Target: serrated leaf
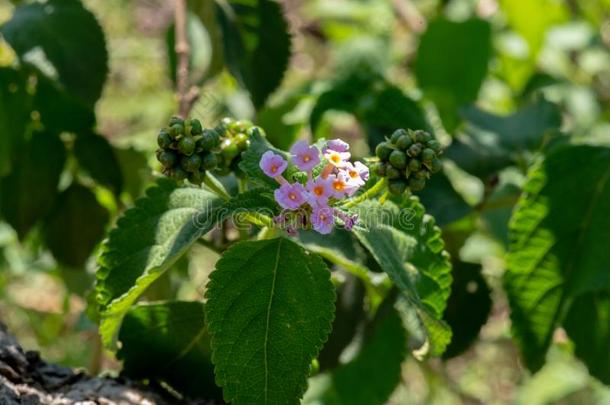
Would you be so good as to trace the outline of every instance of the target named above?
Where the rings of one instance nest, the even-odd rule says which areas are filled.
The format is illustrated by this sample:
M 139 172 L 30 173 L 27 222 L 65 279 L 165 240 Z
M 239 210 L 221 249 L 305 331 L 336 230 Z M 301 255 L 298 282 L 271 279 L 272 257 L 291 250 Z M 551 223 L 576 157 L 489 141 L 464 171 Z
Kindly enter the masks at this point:
M 453 263 L 453 278 L 452 291 L 448 301 L 447 310 L 444 318 L 451 328 L 452 332 L 452 340 L 442 358 L 447 359 L 457 356 L 468 349 L 474 340 L 478 337 L 481 328 L 486 322 L 492 308 L 491 291 L 481 273 L 482 265 L 458 261 Z
M 610 227 L 610 164 L 610 148 L 583 146 L 567 146 L 558 148 L 531 171 L 510 223 L 509 234 L 510 243 L 504 282 L 510 304 L 513 334 L 522 352 L 526 365 L 532 370 L 538 370 L 542 365 L 554 331 L 561 321 L 561 317 L 570 301 L 581 294 L 607 287 L 610 283 L 610 275 L 606 265 L 610 260 L 607 238 Z
M 383 205 L 376 201 L 367 201 L 357 206 L 357 211 L 360 215 L 362 226 L 355 229 L 355 235 L 392 280 L 401 293 L 404 306 L 414 318 L 410 325 L 421 329 L 422 344 L 433 355 L 441 355 L 450 339 L 450 331 L 441 319 L 450 293 L 451 277 L 451 267 L 447 253 L 445 252 L 440 230 L 435 224 L 433 218 L 425 214 L 423 206 L 414 198 L 408 198 L 399 206 L 387 200 Z
M 318 404 L 331 405 L 382 405 L 386 402 L 401 379 L 401 364 L 407 355 L 406 344 L 406 334 L 399 315 L 393 308 L 387 313 L 379 314 L 375 320 L 375 327 L 369 337 L 365 341 L 361 350 L 353 360 L 330 373 L 322 374 L 313 378 L 310 384 L 311 386 L 304 399 L 303 404 L 308 405 Z
M 167 271 L 198 239 L 209 231 L 218 223 L 238 211 L 269 210 L 270 200 L 262 190 L 252 190 L 246 193 L 240 194 L 225 202 L 205 188 L 180 188 L 175 182 L 165 179 L 159 179 L 156 186 L 147 190 L 146 196 L 136 201 L 136 205 L 125 213 L 117 223 L 117 227 L 111 232 L 98 261 L 99 267 L 97 274 L 97 300 L 101 307 L 101 321 L 100 330 L 105 346 L 112 346 L 122 319 L 130 307 L 147 288 L 151 284 Z
M 442 16 L 429 23 L 427 31 L 421 36 L 415 68 L 415 72 L 419 85 L 427 96 L 435 103 L 443 119 L 445 126 L 451 131 L 458 125 L 458 108 L 475 100 L 486 75 L 488 62 L 491 54 L 491 31 L 489 22 L 478 19 L 472 19 L 461 22 L 452 22 Z
M 219 4 L 218 15 L 223 35 L 224 54 L 229 70 L 239 83 L 249 91 L 254 106 L 258 109 L 262 107 L 270 94 L 280 85 L 287 67 L 290 55 L 291 41 L 288 31 L 288 26 L 279 3 L 273 0 L 229 0 Z M 259 79 L 265 76 L 265 80 Z
M 542 98 L 538 98 L 533 102 L 524 106 L 509 116 L 498 116 L 484 111 L 474 106 L 469 106 L 462 109 L 461 114 L 471 127 L 469 131 L 485 131 L 496 135 L 501 146 L 512 152 L 539 148 L 544 136 L 550 131 L 558 130 L 562 124 L 561 112 L 558 106 Z
M 610 384 L 610 294 L 606 291 L 598 291 L 585 294 L 575 299 L 567 313 L 564 325 L 566 332 L 574 343 L 576 356 L 582 360 L 587 366 L 591 375 L 595 376 L 605 384 Z
M 220 388 L 215 385 L 209 337 L 205 321 L 204 304 L 197 302 L 173 301 L 142 304 L 132 307 L 126 315 L 119 334 L 121 345 L 116 357 L 123 362 L 122 374 L 134 379 L 150 379 L 164 382 L 176 390 L 191 397 L 220 400 L 223 396 Z
M 47 245 L 57 260 L 61 263 L 71 267 L 82 267 L 91 254 L 95 246 L 102 240 L 106 226 L 109 220 L 109 213 L 97 200 L 94 194 L 87 188 L 78 184 L 73 184 L 58 196 L 57 202 L 54 208 L 45 220 L 44 227 L 44 238 Z
M 19 154 L 19 158 L 10 174 L 1 180 L 1 187 L 4 191 L 0 196 L 0 209 L 4 218 L 17 232 L 19 238 L 23 239 L 31 228 L 48 214 L 54 203 L 58 193 L 57 188 L 66 158 L 65 146 L 56 134 L 36 132 L 22 149 Z
M 212 339 L 213 361 L 215 365 L 216 381 L 223 389 L 225 400 L 237 404 L 261 404 L 298 403 L 306 388 L 310 365 L 330 332 L 334 309 L 335 290 L 330 280 L 330 273 L 324 263 L 317 255 L 307 252 L 290 240 L 283 238 L 269 240 L 237 243 L 225 253 L 210 276 L 207 292 L 206 317 Z
M 15 152 L 25 140 L 25 135 L 26 125 L 30 119 L 30 112 L 31 96 L 27 90 L 27 76 L 21 72 L 11 68 L 2 67 L 0 70 L 0 177 L 9 173 L 13 163 Z
M 107 139 L 100 135 L 92 133 L 83 133 L 77 136 L 74 146 L 74 153 L 80 166 L 99 184 L 107 187 L 117 195 L 121 193 L 123 185 L 123 175 L 113 148 L 110 144 Z
M 34 50 L 41 50 L 45 55 L 36 55 L 52 65 L 51 69 L 57 74 L 59 80 L 68 91 L 91 107 L 100 96 L 108 73 L 106 45 L 103 32 L 93 14 L 83 7 L 79 0 L 50 0 L 44 3 L 29 3 L 16 8 L 12 18 L 0 28 L 0 32 L 22 60 L 28 61 L 28 54 Z M 48 66 L 42 71 L 49 70 Z

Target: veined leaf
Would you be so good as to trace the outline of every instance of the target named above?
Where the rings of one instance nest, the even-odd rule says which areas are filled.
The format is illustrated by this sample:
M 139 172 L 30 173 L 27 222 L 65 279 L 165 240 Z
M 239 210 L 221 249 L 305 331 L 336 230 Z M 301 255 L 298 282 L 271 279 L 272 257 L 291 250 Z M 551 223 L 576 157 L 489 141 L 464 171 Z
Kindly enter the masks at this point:
M 83 101 L 91 108 L 100 96 L 108 73 L 106 45 L 103 32 L 93 14 L 83 7 L 79 0 L 50 0 L 44 3 L 29 3 L 18 7 L 10 20 L 1 27 L 0 31 L 22 60 L 34 63 L 51 77 L 56 76 L 69 92 Z M 41 51 L 42 54 L 31 53 Z
M 440 230 L 434 223 L 433 218 L 425 214 L 423 206 L 414 198 L 407 198 L 400 207 L 392 202 L 386 201 L 383 205 L 376 201 L 367 201 L 357 206 L 363 226 L 355 230 L 356 236 L 400 290 L 403 303 L 402 309 L 408 309 L 412 318 L 410 325 L 421 329 L 420 335 L 425 341 L 419 342 L 433 355 L 441 355 L 450 339 L 450 331 L 441 319 L 450 293 L 451 277 L 451 267 L 447 253 L 445 252 Z
M 568 146 L 557 149 L 531 171 L 510 223 L 510 241 L 505 284 L 510 304 L 513 333 L 522 352 L 527 366 L 532 370 L 538 370 L 542 365 L 555 328 L 559 325 L 570 301 L 581 294 L 606 288 L 610 285 L 610 274 L 607 270 L 610 254 L 607 244 L 610 227 L 610 148 L 583 146 Z
M 239 195 L 224 203 L 218 196 L 203 188 L 180 188 L 175 182 L 165 179 L 159 179 L 155 187 L 149 189 L 145 197 L 139 199 L 134 207 L 127 211 L 117 224 L 117 228 L 111 231 L 98 262 L 100 267 L 97 272 L 97 300 L 101 307 L 101 320 L 100 331 L 105 345 L 112 346 L 122 319 L 131 306 L 145 290 L 177 261 L 191 246 L 200 237 L 209 231 L 220 221 L 237 211 L 244 210 L 269 209 L 269 200 L 259 189 Z
M 273 0 L 230 0 L 219 3 L 218 14 L 223 35 L 224 49 L 224 55 L 231 73 L 250 93 L 254 105 L 258 110 L 264 105 L 267 98 L 281 83 L 289 60 L 291 44 L 287 23 L 284 18 L 280 4 Z
M 330 333 L 333 315 L 335 294 L 328 269 L 318 256 L 305 250 L 288 239 L 279 238 L 270 240 L 237 243 L 225 253 L 210 276 L 207 292 L 206 317 L 212 338 L 213 361 L 215 365 L 216 381 L 223 389 L 225 400 L 237 404 L 265 404 L 298 403 L 306 388 L 310 365 Z
M 390 311 L 384 311 L 379 313 L 375 320 L 375 325 L 370 336 L 364 341 L 363 346 L 358 354 L 353 360 L 331 372 L 313 377 L 310 383 L 310 388 L 304 399 L 303 404 L 308 405 L 382 405 L 386 402 L 400 381 L 401 371 L 401 364 L 407 355 L 406 344 L 406 332 L 403 327 L 400 316 L 394 308 L 389 307 Z
M 106 138 L 100 135 L 91 133 L 84 133 L 77 136 L 74 146 L 74 153 L 80 166 L 98 183 L 109 188 L 113 192 L 117 195 L 121 193 L 123 185 L 123 178 L 118 160 L 112 147 Z
M 152 379 L 164 382 L 180 392 L 193 397 L 222 400 L 221 389 L 215 385 L 210 345 L 210 340 L 205 321 L 204 306 L 201 302 L 169 301 L 142 304 L 132 307 L 126 315 L 119 334 L 121 347 L 117 354 L 117 358 L 123 361 L 123 374 L 135 379 Z

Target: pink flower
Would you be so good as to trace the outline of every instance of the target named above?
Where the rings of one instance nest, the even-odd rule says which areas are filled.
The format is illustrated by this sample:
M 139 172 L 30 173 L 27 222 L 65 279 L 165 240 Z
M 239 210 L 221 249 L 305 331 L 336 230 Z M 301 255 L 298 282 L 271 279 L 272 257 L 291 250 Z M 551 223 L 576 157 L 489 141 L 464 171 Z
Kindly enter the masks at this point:
M 343 169 L 344 174 L 345 173 L 349 183 L 354 186 L 359 187 L 365 184 L 365 182 L 362 178 L 360 172 L 356 167 L 356 166 L 349 162 L 348 161 Z M 368 177 L 368 170 L 367 175 Z M 355 162 L 358 163 L 360 162 Z
M 291 183 L 284 183 L 279 188 L 274 191 L 274 196 L 277 203 L 282 207 L 288 209 L 295 209 L 302 205 L 306 200 L 306 192 L 304 187 L 299 183 L 289 184 Z
M 314 146 L 310 146 L 306 141 L 302 140 L 295 143 L 290 150 L 293 157 L 293 163 L 302 170 L 307 171 L 311 170 L 320 163 L 319 150 Z
M 368 181 L 369 177 L 369 167 L 364 164 L 358 161 L 357 160 L 354 164 L 355 168 L 358 172 L 362 180 L 367 181 Z
M 262 156 L 259 165 L 262 170 L 267 176 L 275 178 L 279 176 L 284 172 L 287 167 L 287 163 L 285 159 L 281 156 L 271 151 L 266 151 Z
M 338 152 L 347 152 L 349 149 L 349 144 L 339 139 L 333 139 L 335 140 L 330 140 L 328 141 L 325 149 L 324 148 L 324 153 L 325 153 L 330 150 Z
M 330 207 L 326 206 L 318 206 L 313 209 L 311 216 L 311 222 L 314 227 L 312 228 L 321 234 L 328 234 L 332 231 L 334 223 L 333 211 Z
M 344 167 L 346 163 L 350 158 L 351 154 L 348 152 L 338 152 L 333 150 L 327 149 L 325 153 L 324 152 L 324 156 L 328 161 L 329 163 L 335 167 L 340 168 Z
M 318 178 L 308 181 L 306 188 L 309 193 L 309 202 L 312 207 L 319 205 L 326 205 L 328 198 L 333 195 L 332 183 L 332 179 L 328 178 L 326 179 L 319 177 Z
M 356 214 L 350 215 L 344 212 L 337 209 L 336 210 L 335 208 L 334 213 L 337 217 L 343 221 L 345 229 L 348 230 L 352 230 L 358 218 L 358 214 Z
M 349 183 L 347 174 L 343 170 L 336 175 L 331 175 L 328 177 L 331 181 L 333 196 L 338 199 L 345 197 L 345 195 L 352 195 L 358 188 L 358 186 Z

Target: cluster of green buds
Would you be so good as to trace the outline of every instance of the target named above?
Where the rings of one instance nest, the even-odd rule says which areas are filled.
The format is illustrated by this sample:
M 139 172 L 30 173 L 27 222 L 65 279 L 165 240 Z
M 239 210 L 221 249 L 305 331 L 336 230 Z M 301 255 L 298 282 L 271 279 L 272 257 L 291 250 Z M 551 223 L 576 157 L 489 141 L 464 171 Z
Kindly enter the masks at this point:
M 250 138 L 255 131 L 262 131 L 260 127 L 254 126 L 251 122 L 243 120 L 236 120 L 227 117 L 222 119 L 220 123 L 216 126 L 214 130 L 220 137 L 221 141 L 219 147 L 219 160 L 217 169 L 219 174 L 224 175 L 233 172 L 238 175 L 241 173 L 238 166 L 240 154 L 250 146 Z
M 399 129 L 394 132 L 389 139 L 378 144 L 375 152 L 380 161 L 374 166 L 374 170 L 377 175 L 388 179 L 388 190 L 395 195 L 402 195 L 408 187 L 412 191 L 419 191 L 423 189 L 431 174 L 441 170 L 442 164 L 439 158 L 442 152 L 441 144 L 430 134 L 422 130 L 409 130 Z
M 169 120 L 168 127 L 161 129 L 158 136 L 157 160 L 162 164 L 164 174 L 178 181 L 188 180 L 194 184 L 201 184 L 204 178 L 206 170 L 215 170 L 219 163 L 219 148 L 221 139 L 217 131 L 210 129 L 204 129 L 200 121 L 196 119 L 188 119 L 184 120 L 178 117 L 173 117 Z

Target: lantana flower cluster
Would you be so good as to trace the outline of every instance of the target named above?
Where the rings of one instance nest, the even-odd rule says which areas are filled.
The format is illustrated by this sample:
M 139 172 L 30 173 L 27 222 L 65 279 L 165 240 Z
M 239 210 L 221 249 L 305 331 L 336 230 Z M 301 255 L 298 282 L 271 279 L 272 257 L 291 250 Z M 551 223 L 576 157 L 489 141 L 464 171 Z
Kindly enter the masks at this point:
M 328 141 L 321 151 L 306 141 L 297 141 L 290 150 L 291 160 L 294 165 L 307 174 L 306 182 L 295 181 L 291 183 L 283 175 L 289 163 L 280 155 L 268 150 L 262 155 L 259 165 L 264 173 L 278 182 L 279 186 L 274 193 L 275 200 L 285 210 L 273 220 L 277 223 L 283 225 L 289 234 L 296 234 L 298 228 L 307 229 L 311 228 L 324 235 L 331 232 L 337 219 L 346 229 L 351 230 L 357 221 L 357 216 L 349 214 L 338 207 L 343 200 L 354 195 L 359 188 L 363 186 L 369 177 L 369 168 L 361 162 L 350 162 L 351 154 L 347 143 L 339 139 Z

